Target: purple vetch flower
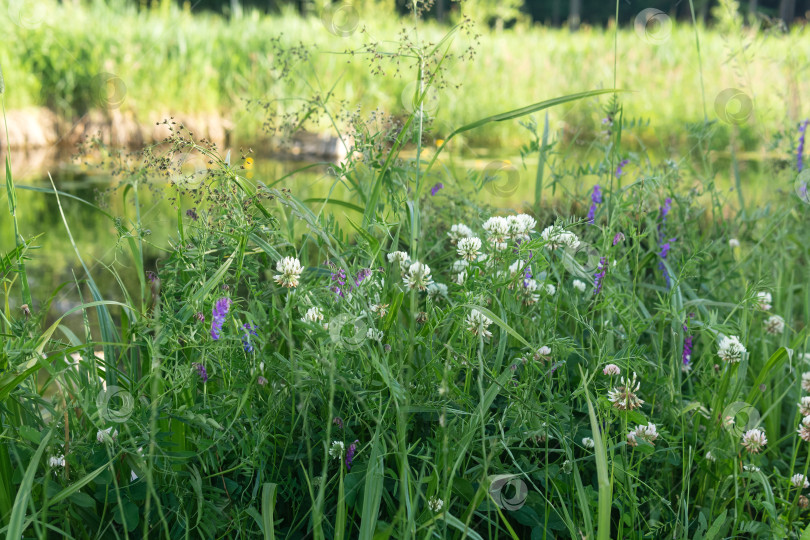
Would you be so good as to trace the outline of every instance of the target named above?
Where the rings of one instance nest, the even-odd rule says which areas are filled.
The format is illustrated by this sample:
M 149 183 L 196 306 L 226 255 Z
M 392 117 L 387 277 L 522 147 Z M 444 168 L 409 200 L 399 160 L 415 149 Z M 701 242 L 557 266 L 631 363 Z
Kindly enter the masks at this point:
M 613 246 L 615 246 L 620 242 L 621 242 L 625 240 L 625 236 L 622 232 L 618 232 L 614 237 L 613 242 Z
M 683 366 L 688 366 L 690 362 L 691 358 L 692 349 L 693 343 L 693 336 L 687 334 L 684 340 L 682 358 Z M 686 324 L 684 324 L 683 327 L 684 332 L 688 332 L 688 328 Z
M 246 323 L 243 326 L 246 332 L 243 334 L 242 339 L 244 351 L 251 354 L 255 350 L 250 340 L 250 335 L 258 337 L 258 335 L 256 332 L 256 327 Z
M 361 269 L 355 278 L 355 286 L 359 286 L 364 280 L 372 274 L 372 271 L 369 269 Z
M 150 281 L 148 282 L 153 283 L 158 279 L 156 273 L 152 271 L 146 271 L 146 278 Z
M 524 273 L 524 279 L 523 284 L 524 288 L 528 288 L 533 275 L 531 271 L 531 268 L 528 264 Z
M 431 189 L 431 196 L 435 196 L 439 190 L 443 189 L 444 185 L 440 182 L 437 182 Z
M 659 208 L 661 219 L 658 226 L 659 240 L 661 247 L 659 254 L 661 258 L 658 267 L 663 273 L 668 290 L 671 286 L 671 280 L 665 265 L 664 262 L 671 248 L 670 243 L 676 240 L 673 238 L 666 242 L 665 241 L 665 232 L 667 216 L 671 209 L 672 198 L 666 198 L 663 206 Z
M 334 284 L 329 288 L 334 292 L 340 297 L 344 297 L 343 290 L 345 286 L 346 280 L 346 274 L 345 270 L 341 268 L 337 268 L 335 264 L 328 260 L 327 263 L 333 270 L 330 275 L 330 279 Z
M 265 377 L 260 375 L 257 379 L 257 383 L 262 386 L 266 385 L 268 381 L 267 380 Z
M 598 294 L 601 290 L 604 278 L 606 274 L 607 261 L 607 257 L 601 257 L 597 270 L 597 271 L 594 275 L 594 295 Z
M 205 318 L 204 313 L 202 312 L 197 312 L 195 315 L 195 316 L 200 322 L 204 322 Z
M 594 185 L 591 197 L 591 204 L 588 215 L 588 223 L 593 224 L 597 207 L 597 205 L 602 203 L 602 195 L 601 188 L 598 184 Z
M 349 447 L 346 454 L 346 463 L 347 471 L 350 470 L 354 456 L 356 452 L 356 447 L 360 440 L 355 440 Z
M 196 208 L 193 208 L 186 211 L 186 216 L 195 221 L 199 220 L 198 219 L 198 215 L 196 212 Z
M 615 172 L 615 176 L 618 178 L 619 177 L 623 174 L 623 168 L 629 163 L 629 159 L 625 159 L 621 161 L 620 161 Z
M 193 363 L 192 365 L 196 370 L 203 383 L 206 383 L 208 379 L 208 375 L 206 369 L 203 365 L 202 363 Z
M 345 428 L 344 427 L 344 424 L 342 419 L 340 417 L 336 417 L 333 419 L 333 423 L 339 427 L 341 429 Z
M 800 173 L 803 168 L 803 158 L 805 139 L 806 131 L 809 120 L 805 120 L 800 124 L 799 131 L 800 135 L 799 138 L 797 150 L 797 169 Z
M 221 297 L 216 303 L 213 309 L 213 318 L 211 330 L 211 335 L 214 340 L 220 339 L 220 333 L 231 304 L 231 299 L 227 297 Z

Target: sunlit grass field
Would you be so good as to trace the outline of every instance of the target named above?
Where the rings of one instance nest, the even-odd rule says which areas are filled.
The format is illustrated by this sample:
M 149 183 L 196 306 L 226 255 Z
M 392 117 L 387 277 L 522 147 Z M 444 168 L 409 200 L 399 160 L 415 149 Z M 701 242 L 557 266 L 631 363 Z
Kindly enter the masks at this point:
M 343 110 L 342 99 L 367 111 L 378 109 L 401 117 L 407 113 L 402 93 L 413 77 L 384 56 L 396 52 L 398 35 L 403 28 L 412 43 L 438 42 L 448 29 L 431 22 L 414 24 L 361 5 L 343 31 L 336 31 L 315 14 L 307 19 L 290 13 L 265 16 L 252 12 L 230 21 L 211 14 L 182 10 L 139 10 L 129 3 L 111 7 L 99 1 L 90 7 L 44 0 L 36 3 L 20 3 L 3 26 L 4 44 L 0 57 L 9 86 L 7 106 L 47 105 L 72 118 L 92 108 L 114 107 L 133 112 L 143 123 L 154 123 L 168 113 L 215 112 L 231 118 L 244 141 L 252 142 L 264 123 L 266 107 L 244 108 L 245 101 L 262 100 L 273 114 L 298 110 L 304 100 L 329 94 L 328 105 L 335 112 Z M 498 33 L 479 25 L 453 39 L 445 66 L 444 86 L 431 97 L 439 138 L 464 123 L 527 103 L 596 88 L 622 88 L 634 92 L 626 104 L 624 119 L 644 124 L 626 144 L 679 145 L 685 143 L 684 123 L 719 119 L 715 101 L 724 90 L 735 87 L 749 100 L 737 133 L 746 147 L 757 148 L 761 133 L 798 120 L 807 107 L 801 99 L 810 93 L 810 42 L 806 28 L 794 27 L 787 35 L 769 29 L 744 30 L 731 20 L 708 28 L 676 23 L 661 33 L 637 33 L 631 24 L 637 14 L 620 12 L 621 30 L 585 28 L 578 32 L 523 25 Z M 551 111 L 552 129 L 564 129 L 569 137 L 598 134 L 604 116 L 595 102 L 582 102 Z M 490 125 L 469 135 L 477 144 L 521 144 L 523 130 L 514 123 Z M 119 78 L 110 88 L 99 88 L 99 73 L 108 73 Z M 716 144 L 721 146 L 733 135 L 725 122 Z M 460 60 L 471 45 L 475 47 L 475 62 Z M 304 127 L 335 132 L 333 126 L 323 123 Z M 731 115 L 741 106 L 735 102 L 728 105 Z M 372 64 L 386 75 L 375 77 Z M 283 76 L 295 64 L 294 77 Z M 384 55 L 374 61 L 371 49 Z

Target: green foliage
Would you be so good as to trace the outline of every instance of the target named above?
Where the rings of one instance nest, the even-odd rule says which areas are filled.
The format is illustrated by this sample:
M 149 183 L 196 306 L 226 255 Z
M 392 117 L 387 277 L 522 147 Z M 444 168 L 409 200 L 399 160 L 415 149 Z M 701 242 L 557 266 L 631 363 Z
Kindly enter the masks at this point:
M 784 159 L 772 167 L 772 193 L 759 208 L 716 184 L 717 165 L 710 157 L 719 126 L 705 122 L 686 126 L 693 155 L 661 161 L 626 149 L 623 141 L 647 125 L 621 123 L 634 95 L 598 89 L 479 115 L 448 132 L 453 140 L 494 123 L 521 121 L 534 137 L 521 151 L 525 159 L 537 152 L 544 167 L 534 182 L 536 204 L 507 210 L 494 205 L 521 177 L 448 168 L 425 104 L 431 89 L 444 84 L 451 40 L 466 29 L 462 24 L 442 40 L 409 42 L 392 57 L 417 81 L 412 112 L 401 123 L 359 114 L 345 120 L 353 137 L 347 159 L 331 166 L 327 196 L 303 200 L 277 179 L 254 176 L 249 155 L 225 156 L 178 125 L 162 145 L 148 148 L 140 160 L 115 161 L 134 209 L 112 219 L 124 258 L 107 269 L 120 284 L 122 301 L 102 298 L 94 273 L 72 238 L 61 192 L 51 191 L 92 298 L 49 320 L 50 300 L 27 311 L 13 304 L 27 244 L 3 248 L 0 368 L 0 532 L 13 536 L 113 537 L 466 538 L 799 538 L 807 532 L 808 512 L 802 479 L 810 467 L 810 426 L 804 426 L 810 304 L 806 201 L 796 196 L 791 124 L 772 146 Z M 599 100 L 607 116 L 604 131 L 590 142 L 599 158 L 572 167 L 564 140 L 554 138 L 530 115 L 584 99 Z M 140 190 L 149 178 L 175 191 L 176 214 L 156 272 L 145 274 Z M 328 93 L 304 98 L 306 117 L 340 127 Z M 208 165 L 190 176 L 180 168 L 189 155 Z M 74 312 L 83 315 L 81 337 L 64 323 Z M 120 276 L 138 272 L 131 291 Z M 732 157 L 740 190 L 745 172 Z M 289 56 L 291 71 L 309 61 Z

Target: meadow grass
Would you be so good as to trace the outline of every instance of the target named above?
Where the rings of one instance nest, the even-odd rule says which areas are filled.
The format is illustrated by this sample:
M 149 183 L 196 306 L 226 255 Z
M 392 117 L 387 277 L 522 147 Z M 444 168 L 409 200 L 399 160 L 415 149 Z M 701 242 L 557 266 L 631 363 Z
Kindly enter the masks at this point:
M 243 141 L 253 142 L 270 117 L 293 113 L 315 97 L 329 95 L 333 109 L 344 99 L 368 113 L 376 108 L 403 119 L 410 111 L 405 109 L 403 95 L 411 79 L 399 70 L 395 61 L 400 31 L 410 39 L 438 42 L 448 29 L 431 22 L 420 24 L 418 33 L 405 21 L 364 6 L 357 11 L 357 28 L 343 36 L 332 34 L 319 16 L 304 18 L 288 12 L 265 17 L 254 11 L 229 21 L 212 14 L 173 9 L 138 9 L 134 3 L 75 4 L 44 0 L 34 15 L 22 8 L 19 24 L 4 24 L 7 44 L 0 53 L 10 88 L 7 98 L 10 108 L 45 104 L 68 118 L 76 118 L 90 109 L 113 107 L 132 112 L 147 126 L 171 113 L 212 112 L 230 117 Z M 714 100 L 727 88 L 738 88 L 753 104 L 736 135 L 748 149 L 758 149 L 764 132 L 773 132 L 810 114 L 800 97 L 809 93 L 807 70 L 810 48 L 805 27 L 795 26 L 787 35 L 765 28 L 745 29 L 732 22 L 700 29 L 703 76 L 701 80 L 693 28 L 676 22 L 670 33 L 650 39 L 636 33 L 630 23 L 637 14 L 620 12 L 621 29 L 586 28 L 572 35 L 566 30 L 523 25 L 498 33 L 479 26 L 454 38 L 446 68 L 447 78 L 435 95 L 436 138 L 441 138 L 460 125 L 525 104 L 596 88 L 619 87 L 634 91 L 634 98 L 625 102 L 625 122 L 644 125 L 624 141 L 626 145 L 682 146 L 686 139 L 683 123 L 719 119 Z M 598 103 L 585 101 L 551 111 L 552 132 L 564 131 L 568 139 L 600 133 L 603 116 Z M 524 141 L 522 130 L 514 123 L 499 123 L 468 133 L 472 144 L 516 146 Z M 723 149 L 733 131 L 723 123 L 713 142 Z M 118 77 L 115 87 L 100 83 L 101 72 Z M 330 124 L 308 123 L 307 129 L 336 132 Z M 476 62 L 462 61 L 472 46 L 476 52 Z M 245 101 L 254 102 L 254 108 L 245 110 Z M 741 104 L 731 103 L 731 114 Z M 614 59 L 620 67 L 614 74 Z
M 171 137 L 136 159 L 102 147 L 133 203 L 115 222 L 119 261 L 104 270 L 120 284 L 120 300 L 105 298 L 72 233 L 63 194 L 52 185 L 52 199 L 81 269 L 75 279 L 81 304 L 47 323 L 51 291 L 35 290 L 25 310 L 25 244 L 3 248 L 0 364 L 0 532 L 14 538 L 547 538 L 806 538 L 809 533 L 810 374 L 806 324 L 810 314 L 807 174 L 801 162 L 803 139 L 794 122 L 783 122 L 761 140 L 782 158 L 771 162 L 772 194 L 763 204 L 752 204 L 739 179 L 732 190 L 719 188 L 710 152 L 725 133 L 715 121 L 685 125 L 690 159 L 653 159 L 628 152 L 624 142 L 644 129 L 623 122 L 634 94 L 602 90 L 570 94 L 458 123 L 433 147 L 435 123 L 426 114 L 431 86 L 441 80 L 449 39 L 415 43 L 399 55 L 414 79 L 413 111 L 399 125 L 360 115 L 352 117 L 353 147 L 348 160 L 330 167 L 334 192 L 304 199 L 277 179 L 258 176 L 249 155 L 221 154 L 177 125 Z M 524 121 L 523 157 L 541 163 L 532 201 L 510 210 L 486 204 L 515 190 L 517 177 L 501 169 L 466 173 L 443 167 L 441 155 L 457 138 L 496 123 Z M 613 121 L 587 143 L 602 156 L 578 169 L 558 168 L 562 141 L 542 128 L 544 112 L 585 100 L 595 100 Z M 174 190 L 174 222 L 156 267 L 146 267 L 141 201 L 149 179 L 156 176 Z M 188 175 L 181 165 L 192 157 L 209 165 Z M 580 176 L 597 176 L 597 187 L 576 188 Z M 328 107 L 321 107 L 317 119 L 339 125 Z M 18 189 L 7 171 L 8 200 Z M 69 317 L 81 318 L 79 332 L 65 324 Z M 731 169 L 740 171 L 732 144 Z M 296 70 L 306 59 L 289 59 Z

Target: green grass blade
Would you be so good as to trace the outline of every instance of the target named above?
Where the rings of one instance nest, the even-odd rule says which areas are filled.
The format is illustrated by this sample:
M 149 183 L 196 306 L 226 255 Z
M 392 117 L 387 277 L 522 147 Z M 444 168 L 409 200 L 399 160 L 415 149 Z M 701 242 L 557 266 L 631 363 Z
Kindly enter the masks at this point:
M 50 429 L 42 439 L 36 451 L 28 465 L 16 497 L 9 522 L 7 538 L 20 538 L 24 529 L 23 522 L 31 495 L 31 491 L 35 475 L 39 467 L 43 455 L 54 431 Z
M 275 540 L 274 527 L 274 514 L 277 489 L 277 484 L 273 483 L 264 483 L 262 489 L 262 520 L 264 531 L 264 536 L 265 540 Z

